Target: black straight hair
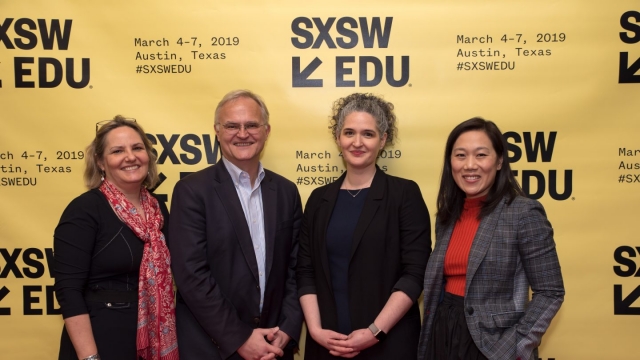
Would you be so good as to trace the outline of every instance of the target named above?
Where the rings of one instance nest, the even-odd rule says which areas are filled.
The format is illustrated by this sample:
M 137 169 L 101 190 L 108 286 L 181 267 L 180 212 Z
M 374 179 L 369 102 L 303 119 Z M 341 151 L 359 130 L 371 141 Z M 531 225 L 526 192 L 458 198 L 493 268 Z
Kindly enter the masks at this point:
M 469 131 L 484 131 L 490 140 L 498 158 L 502 158 L 502 164 L 501 169 L 497 171 L 495 180 L 488 193 L 479 215 L 479 220 L 491 213 L 504 197 L 508 197 L 508 203 L 512 202 L 517 195 L 526 196 L 512 173 L 506 152 L 507 147 L 506 142 L 500 130 L 494 122 L 478 117 L 474 117 L 459 124 L 450 133 L 446 143 L 443 167 L 437 201 L 437 221 L 442 225 L 447 226 L 457 221 L 461 215 L 466 195 L 456 184 L 452 174 L 451 157 L 454 144 L 461 135 Z

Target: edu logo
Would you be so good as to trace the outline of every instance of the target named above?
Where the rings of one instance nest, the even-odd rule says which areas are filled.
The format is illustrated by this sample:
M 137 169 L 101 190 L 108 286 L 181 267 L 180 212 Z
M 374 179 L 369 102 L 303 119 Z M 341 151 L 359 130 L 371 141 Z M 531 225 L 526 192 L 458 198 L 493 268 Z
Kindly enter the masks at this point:
M 64 80 L 69 87 L 79 89 L 86 87 L 90 80 L 90 58 L 79 59 L 79 64 L 72 58 L 15 56 L 13 66 L 15 88 L 55 88 L 62 84 Z M 27 51 L 39 48 L 46 50 L 55 50 L 64 51 L 68 50 L 71 37 L 73 20 L 67 19 L 62 25 L 60 19 L 39 19 L 21 18 L 16 20 L 12 18 L 5 18 L 0 27 L 0 43 L 8 50 L 14 51 L 21 50 Z M 0 88 L 3 83 L 0 79 Z

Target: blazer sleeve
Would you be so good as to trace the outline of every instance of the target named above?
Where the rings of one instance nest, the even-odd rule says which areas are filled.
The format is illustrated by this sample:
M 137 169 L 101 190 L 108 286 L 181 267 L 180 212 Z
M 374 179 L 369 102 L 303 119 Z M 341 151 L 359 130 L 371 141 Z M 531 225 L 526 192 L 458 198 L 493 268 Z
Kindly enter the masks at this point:
M 193 183 L 179 181 L 174 188 L 171 207 L 171 217 L 169 225 L 169 247 L 172 258 L 172 267 L 176 284 L 179 292 L 194 316 L 207 333 L 219 346 L 220 352 L 223 358 L 231 356 L 250 336 L 253 330 L 249 325 L 241 321 L 232 303 L 224 296 L 211 273 L 207 259 L 207 243 L 205 207 L 201 192 L 194 188 Z
M 524 359 L 528 359 L 533 351 L 539 346 L 542 336 L 550 325 L 552 319 L 558 311 L 564 299 L 565 291 L 551 225 L 547 219 L 544 209 L 538 201 L 527 201 L 526 208 L 519 216 L 518 231 L 519 252 L 525 273 L 532 290 L 532 298 L 524 314 L 515 326 L 518 335 L 517 352 L 518 356 Z
M 99 221 L 94 217 L 98 212 L 96 204 L 89 195 L 83 195 L 73 200 L 64 211 L 54 233 L 54 262 L 55 292 L 64 318 L 88 313 L 88 309 L 84 300 L 84 291 L 87 286 L 90 274 L 92 257 L 99 226 Z
M 298 262 L 296 271 L 298 294 L 299 297 L 309 294 L 316 294 L 315 273 L 313 261 L 312 232 L 314 214 L 318 205 L 319 194 L 319 190 L 315 189 L 311 194 L 307 202 L 302 220 L 299 241 Z
M 431 239 L 430 216 L 418 185 L 412 181 L 408 181 L 403 194 L 399 214 L 402 275 L 394 286 L 394 291 L 401 291 L 408 295 L 413 301 L 417 301 L 423 289 L 423 283 L 426 266 L 431 250 Z
M 302 219 L 302 212 L 301 201 L 299 193 L 292 183 L 295 194 L 295 203 L 293 207 L 293 232 L 292 237 L 293 241 L 288 265 L 285 293 L 281 310 L 281 315 L 279 321 L 279 328 L 297 342 L 299 342 L 303 317 L 302 311 L 300 305 L 297 294 L 296 275 L 296 271 L 299 248 L 299 236 Z

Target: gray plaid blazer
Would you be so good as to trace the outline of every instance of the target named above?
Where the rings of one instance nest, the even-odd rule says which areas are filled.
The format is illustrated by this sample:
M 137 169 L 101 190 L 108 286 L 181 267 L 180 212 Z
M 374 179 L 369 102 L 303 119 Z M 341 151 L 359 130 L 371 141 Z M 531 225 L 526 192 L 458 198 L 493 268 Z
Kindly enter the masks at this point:
M 490 215 L 483 218 L 473 241 L 468 262 L 464 302 L 466 321 L 473 340 L 483 354 L 493 360 L 536 359 L 541 339 L 561 305 L 565 292 L 552 229 L 542 205 L 538 201 L 519 196 L 508 206 L 504 198 Z M 436 309 L 443 296 L 444 286 L 443 263 L 454 225 L 444 228 L 436 222 L 436 243 L 426 269 L 424 284 L 424 316 L 417 359 L 426 359 L 426 351 Z M 529 287 L 533 294 L 529 301 Z

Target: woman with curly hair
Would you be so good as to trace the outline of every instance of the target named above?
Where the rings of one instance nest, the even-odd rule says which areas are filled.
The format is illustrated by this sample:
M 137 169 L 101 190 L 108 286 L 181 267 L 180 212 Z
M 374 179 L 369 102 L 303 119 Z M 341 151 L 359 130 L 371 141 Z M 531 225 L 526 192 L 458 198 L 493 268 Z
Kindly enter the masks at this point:
M 337 181 L 314 190 L 306 204 L 300 238 L 297 273 L 298 292 L 308 328 L 305 359 L 332 359 L 338 357 L 366 359 L 416 359 L 420 328 L 420 318 L 417 300 L 422 291 L 422 279 L 431 248 L 429 212 L 416 182 L 388 175 L 376 165 L 377 154 L 388 144 L 392 144 L 396 136 L 396 119 L 392 104 L 374 95 L 356 93 L 335 101 L 331 123 L 332 133 L 345 161 L 346 171 Z

